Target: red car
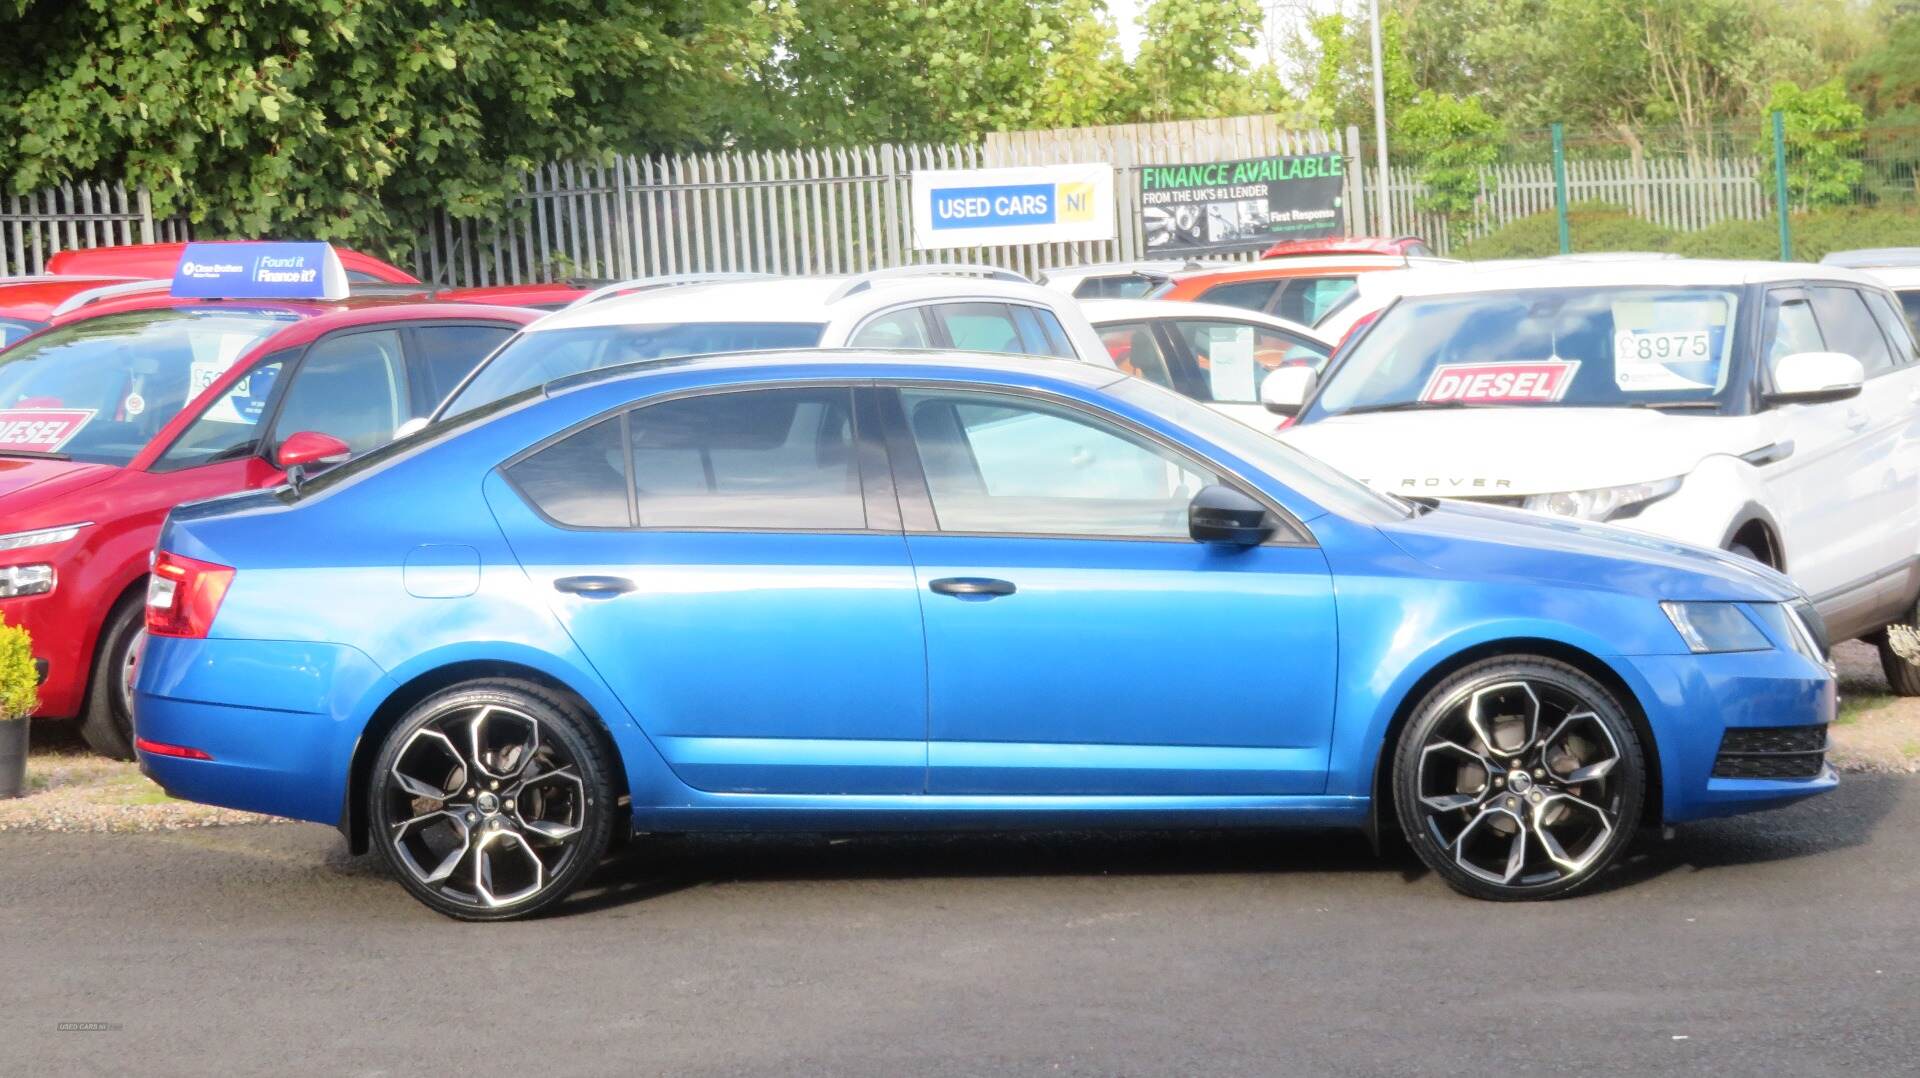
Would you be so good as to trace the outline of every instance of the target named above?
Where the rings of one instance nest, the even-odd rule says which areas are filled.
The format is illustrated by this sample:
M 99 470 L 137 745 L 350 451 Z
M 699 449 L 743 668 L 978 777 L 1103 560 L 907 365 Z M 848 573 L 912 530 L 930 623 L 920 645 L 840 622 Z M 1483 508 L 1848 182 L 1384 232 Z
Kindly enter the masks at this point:
M 1261 254 L 1263 259 L 1324 255 L 1367 254 L 1398 255 L 1405 257 L 1436 257 L 1426 241 L 1418 237 L 1404 236 L 1400 237 L 1339 237 L 1278 242 Z
M 186 243 L 157 243 L 63 250 L 51 256 L 46 263 L 47 273 L 59 275 L 85 275 L 151 279 L 172 277 L 186 247 Z M 417 278 L 401 269 L 377 258 L 343 248 L 334 249 L 351 283 L 420 284 Z M 246 241 L 210 241 L 214 243 L 241 243 Z M 197 241 L 196 246 L 207 246 L 209 241 Z
M 6 347 L 45 326 L 61 303 L 79 294 L 110 284 L 122 282 L 127 278 L 107 276 L 41 276 L 0 279 L 0 348 Z
M 147 292 L 103 300 L 62 316 L 34 337 L 0 354 L 0 619 L 28 628 L 42 676 L 40 717 L 81 717 L 87 743 L 107 755 L 131 757 L 128 681 L 138 657 L 149 554 L 164 516 L 177 503 L 282 483 L 286 467 L 362 452 L 387 441 L 405 420 L 426 414 L 480 359 L 538 312 L 515 308 L 368 297 L 337 300 L 236 299 L 192 300 Z
M 557 310 L 588 294 L 592 289 L 581 285 L 558 282 L 473 287 L 439 291 L 434 297 L 445 302 L 474 303 L 531 308 L 546 311 Z

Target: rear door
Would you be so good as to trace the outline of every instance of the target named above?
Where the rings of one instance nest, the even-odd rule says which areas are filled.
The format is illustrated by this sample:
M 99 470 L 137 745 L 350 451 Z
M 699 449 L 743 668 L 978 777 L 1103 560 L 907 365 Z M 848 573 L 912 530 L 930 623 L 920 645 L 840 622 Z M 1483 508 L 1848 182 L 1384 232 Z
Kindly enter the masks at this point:
M 845 794 L 916 794 L 924 791 L 926 675 L 920 608 L 882 447 L 867 435 L 878 423 L 855 413 L 855 387 L 822 385 L 716 391 L 649 403 L 551 439 L 498 469 L 488 480 L 488 500 L 531 581 L 683 782 L 709 791 Z

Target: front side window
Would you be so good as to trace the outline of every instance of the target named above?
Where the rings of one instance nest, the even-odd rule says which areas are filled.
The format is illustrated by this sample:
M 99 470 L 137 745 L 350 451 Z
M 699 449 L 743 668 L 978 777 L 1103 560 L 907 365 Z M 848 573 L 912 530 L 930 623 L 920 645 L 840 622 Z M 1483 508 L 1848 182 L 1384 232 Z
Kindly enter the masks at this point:
M 1833 286 L 1813 286 L 1808 290 L 1828 348 L 1859 359 L 1868 378 L 1893 369 L 1893 358 L 1876 321 L 1860 293 L 1852 288 Z
M 78 461 L 125 466 L 193 399 L 271 335 L 299 320 L 292 313 L 223 307 L 161 308 L 102 316 L 66 324 L 0 353 L 0 452 L 56 452 Z
M 1811 304 L 1803 295 L 1776 293 L 1769 295 L 1763 320 L 1763 338 L 1766 343 L 1766 353 L 1769 364 L 1791 354 L 1826 350 Z
M 1103 344 L 1118 369 L 1124 374 L 1142 378 L 1161 386 L 1174 388 L 1173 378 L 1167 361 L 1160 347 L 1151 323 L 1144 321 L 1103 325 L 1098 331 Z
M 396 329 L 336 334 L 313 344 L 291 378 L 275 427 L 277 439 L 302 431 L 322 432 L 344 441 L 355 454 L 364 453 L 388 441 L 399 426 L 411 417 L 412 411 L 399 333 Z
M 1329 354 L 1325 348 L 1252 324 L 1212 320 L 1180 320 L 1173 324 L 1197 366 L 1191 381 L 1201 399 L 1216 403 L 1258 403 L 1260 386 L 1269 372 L 1288 366 L 1324 367 Z
M 1634 287 L 1528 289 L 1459 296 L 1409 297 L 1389 308 L 1329 374 L 1307 417 L 1375 411 L 1451 407 L 1721 407 L 1729 398 L 1740 293 L 1731 288 Z
M 688 322 L 647 325 L 601 326 L 522 333 L 491 356 L 436 414 L 436 420 L 457 415 L 488 403 L 561 378 L 619 365 L 697 355 L 758 350 L 817 347 L 825 327 L 823 323 L 735 322 L 717 323 Z
M 257 365 L 206 408 L 166 451 L 154 467 L 159 471 L 169 471 L 247 457 L 259 452 L 262 421 L 273 390 L 286 364 L 297 352 L 296 348 L 274 354 Z
M 1911 329 L 1898 305 L 1881 292 L 1871 292 L 1866 294 L 1869 305 L 1893 349 L 1896 366 L 1907 366 L 1920 359 L 1920 346 L 1916 345 Z
M 1021 397 L 965 392 L 902 390 L 900 395 L 939 529 L 946 532 L 1090 537 L 1189 538 L 1187 511 L 1193 496 L 1218 478 L 1153 442 L 1074 409 Z

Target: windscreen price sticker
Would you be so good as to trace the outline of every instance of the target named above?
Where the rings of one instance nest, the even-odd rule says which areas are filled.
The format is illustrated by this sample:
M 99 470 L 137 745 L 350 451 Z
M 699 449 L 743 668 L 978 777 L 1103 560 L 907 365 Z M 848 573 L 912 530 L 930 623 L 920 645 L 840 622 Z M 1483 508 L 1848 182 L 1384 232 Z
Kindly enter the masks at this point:
M 1579 361 L 1546 361 L 1458 364 L 1436 366 L 1422 390 L 1419 400 L 1426 403 L 1453 402 L 1480 404 L 1525 403 L 1553 403 L 1563 398 L 1580 366 Z
M 1713 329 L 1684 331 L 1626 331 L 1615 334 L 1615 384 L 1624 392 L 1712 389 L 1713 382 L 1687 377 L 1683 370 L 1711 373 L 1718 369 Z
M 0 451 L 36 453 L 56 453 L 97 414 L 93 409 L 0 409 Z

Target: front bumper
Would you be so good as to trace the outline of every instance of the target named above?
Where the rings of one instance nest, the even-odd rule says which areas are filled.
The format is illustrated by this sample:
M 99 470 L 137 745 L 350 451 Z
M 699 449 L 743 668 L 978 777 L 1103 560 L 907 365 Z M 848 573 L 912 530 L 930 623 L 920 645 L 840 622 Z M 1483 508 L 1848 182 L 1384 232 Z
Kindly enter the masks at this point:
M 1794 732 L 1831 725 L 1837 710 L 1837 687 L 1830 671 L 1792 651 L 1772 650 L 1742 653 L 1635 657 L 1624 660 L 1625 670 L 1642 705 L 1657 744 L 1663 821 L 1670 823 L 1770 809 L 1833 789 L 1839 781 L 1836 772 L 1822 761 L 1812 773 L 1790 778 L 1716 776 L 1716 762 L 1729 772 L 1722 759 L 1723 741 L 1736 748 L 1754 739 L 1751 735 L 1728 742 L 1727 731 L 1764 729 Z M 1804 740 L 1811 743 L 1817 735 L 1807 732 Z

